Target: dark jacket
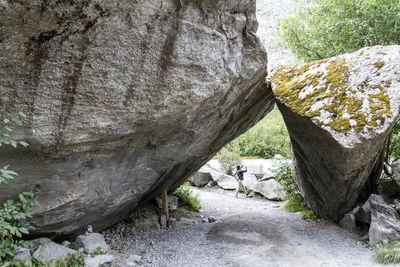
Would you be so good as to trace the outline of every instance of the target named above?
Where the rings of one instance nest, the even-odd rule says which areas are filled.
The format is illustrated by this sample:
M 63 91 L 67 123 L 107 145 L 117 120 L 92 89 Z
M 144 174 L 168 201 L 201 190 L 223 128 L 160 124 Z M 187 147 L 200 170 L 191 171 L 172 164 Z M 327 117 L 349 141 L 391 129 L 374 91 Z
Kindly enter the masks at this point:
M 243 180 L 243 173 L 247 172 L 247 168 L 245 167 L 241 169 L 236 171 L 236 175 L 238 176 L 238 179 Z

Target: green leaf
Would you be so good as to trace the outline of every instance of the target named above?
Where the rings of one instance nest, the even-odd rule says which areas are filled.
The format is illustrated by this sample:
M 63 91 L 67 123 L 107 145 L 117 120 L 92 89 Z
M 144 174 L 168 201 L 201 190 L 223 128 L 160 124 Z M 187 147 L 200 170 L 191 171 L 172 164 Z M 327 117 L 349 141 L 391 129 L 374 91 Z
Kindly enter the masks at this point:
M 23 146 L 25 147 L 29 146 L 29 144 L 23 141 L 19 141 L 18 143 Z

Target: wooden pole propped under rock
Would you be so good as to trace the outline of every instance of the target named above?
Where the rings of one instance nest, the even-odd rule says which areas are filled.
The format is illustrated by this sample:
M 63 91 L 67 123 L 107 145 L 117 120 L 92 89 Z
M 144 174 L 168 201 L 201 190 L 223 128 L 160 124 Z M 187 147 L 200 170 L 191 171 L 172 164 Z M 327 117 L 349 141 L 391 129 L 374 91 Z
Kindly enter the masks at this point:
M 162 193 L 162 207 L 163 213 L 165 216 L 167 221 L 169 218 L 168 202 L 167 189 L 168 188 L 163 188 Z

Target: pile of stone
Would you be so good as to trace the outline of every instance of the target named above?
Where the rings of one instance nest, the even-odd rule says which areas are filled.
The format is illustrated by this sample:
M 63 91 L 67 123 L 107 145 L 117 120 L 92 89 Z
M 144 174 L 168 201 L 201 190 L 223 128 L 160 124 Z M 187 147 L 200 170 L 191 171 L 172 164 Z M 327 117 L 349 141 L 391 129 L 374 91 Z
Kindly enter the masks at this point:
M 380 195 L 375 194 L 371 194 L 367 201 L 363 205 L 355 207 L 352 211 L 346 214 L 339 223 L 343 227 L 350 230 L 355 230 L 358 225 L 368 225 L 369 227 L 368 233 L 364 238 L 365 240 L 369 240 L 372 246 L 383 242 L 384 243 L 388 241 L 400 239 L 400 160 L 393 164 L 392 169 L 393 173 L 394 183 L 389 182 L 391 186 L 384 186 L 380 188 Z M 384 182 L 385 185 L 388 182 Z
M 284 201 L 286 197 L 285 193 L 281 185 L 276 181 L 273 173 L 269 170 L 265 168 L 264 164 L 262 164 L 261 160 L 247 160 L 245 164 L 247 170 L 244 174 L 243 184 L 249 192 L 252 191 L 261 195 L 270 200 Z M 215 160 L 212 160 L 202 167 L 196 174 L 189 178 L 189 181 L 196 186 L 200 186 L 211 185 L 215 183 L 220 187 L 226 190 L 233 190 L 237 188 L 238 183 L 235 177 L 231 175 L 225 174 L 222 172 Z
M 84 262 L 86 267 L 96 267 L 108 263 L 115 262 L 115 256 L 111 254 L 111 251 L 102 234 L 93 232 L 91 226 L 88 226 L 88 229 L 85 234 L 79 235 L 73 243 L 65 241 L 60 244 L 54 242 L 47 238 L 41 238 L 30 241 L 28 247 L 26 248 L 19 247 L 16 254 L 15 259 L 22 260 L 30 260 L 32 256 L 47 266 L 53 264 L 57 261 L 67 260 L 68 257 L 77 257 L 81 256 L 85 257 Z M 127 265 L 119 265 L 123 267 Z

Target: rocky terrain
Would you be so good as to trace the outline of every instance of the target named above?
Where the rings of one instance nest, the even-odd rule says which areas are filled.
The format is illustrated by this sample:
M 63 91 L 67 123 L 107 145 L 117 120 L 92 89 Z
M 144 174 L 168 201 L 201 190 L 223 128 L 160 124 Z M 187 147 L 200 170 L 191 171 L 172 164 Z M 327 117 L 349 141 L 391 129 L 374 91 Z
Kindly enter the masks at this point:
M 108 245 L 103 249 L 106 255 L 91 256 L 87 258 L 105 259 L 105 256 L 112 257 L 111 266 L 217 266 L 310 266 L 384 266 L 375 262 L 372 251 L 366 247 L 365 243 L 358 240 L 362 237 L 356 232 L 349 232 L 329 221 L 306 221 L 301 219 L 299 215 L 288 213 L 279 208 L 283 203 L 256 198 L 247 198 L 241 193 L 239 198 L 235 198 L 233 192 L 213 189 L 192 189 L 200 195 L 203 210 L 197 215 L 182 216 L 172 228 L 165 228 L 158 230 L 154 226 L 143 232 L 139 232 L 130 224 L 121 224 L 102 232 Z M 85 251 L 89 243 L 82 247 L 82 241 L 79 246 Z M 88 239 L 93 234 L 82 235 Z

